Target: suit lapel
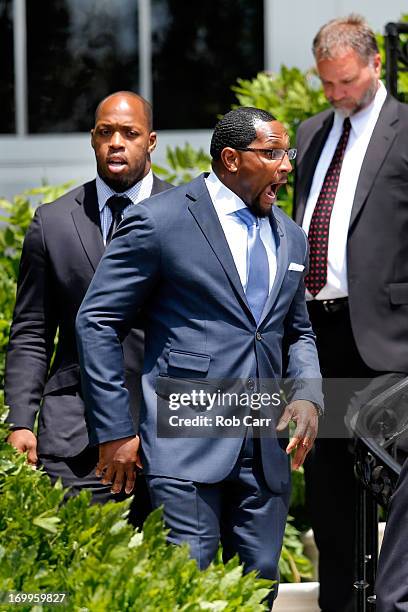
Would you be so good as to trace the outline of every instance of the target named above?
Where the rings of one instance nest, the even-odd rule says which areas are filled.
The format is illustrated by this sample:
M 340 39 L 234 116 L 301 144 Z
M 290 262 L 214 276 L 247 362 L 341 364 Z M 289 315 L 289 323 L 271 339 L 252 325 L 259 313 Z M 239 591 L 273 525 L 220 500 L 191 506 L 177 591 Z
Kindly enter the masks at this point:
M 296 200 L 297 202 L 295 217 L 296 222 L 301 226 L 316 167 L 325 143 L 332 126 L 334 117 L 334 112 L 329 112 L 323 120 L 321 127 L 312 134 L 309 142 L 306 142 L 297 164 L 296 170 L 297 180 L 296 188 L 297 196 Z
M 78 195 L 76 199 L 79 205 L 71 214 L 83 248 L 88 259 L 93 269 L 95 270 L 105 250 L 100 225 L 100 218 L 97 199 L 95 180 L 85 184 L 82 192 Z
M 270 222 L 276 246 L 276 260 L 277 266 L 275 279 L 263 310 L 259 324 L 260 325 L 272 308 L 280 291 L 285 274 L 288 268 L 288 252 L 287 235 L 282 221 L 278 219 L 273 208 L 270 217 Z
M 242 285 L 239 275 L 217 214 L 210 197 L 204 182 L 205 175 L 202 175 L 196 179 L 191 184 L 187 197 L 190 201 L 188 207 L 190 211 L 224 270 L 239 299 L 246 311 L 252 315 Z
M 353 203 L 349 227 L 351 228 L 366 201 L 380 168 L 397 134 L 398 113 L 397 104 L 391 96 L 388 96 L 381 111 L 369 143 L 360 172 Z
M 153 175 L 153 183 L 151 193 L 150 195 L 152 196 L 167 190 L 172 187 L 174 186 L 160 179 L 154 174 Z

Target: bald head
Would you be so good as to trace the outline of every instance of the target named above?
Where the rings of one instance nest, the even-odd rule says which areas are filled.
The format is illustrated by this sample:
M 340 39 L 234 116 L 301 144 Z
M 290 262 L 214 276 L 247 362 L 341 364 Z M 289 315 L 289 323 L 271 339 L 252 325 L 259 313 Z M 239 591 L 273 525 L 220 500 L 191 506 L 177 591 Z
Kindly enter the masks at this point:
M 141 96 L 133 92 L 129 91 L 119 91 L 111 94 L 107 96 L 99 102 L 95 112 L 95 126 L 103 106 L 106 102 L 113 101 L 122 101 L 130 105 L 134 104 L 141 105 L 145 114 L 148 129 L 152 132 L 153 126 L 153 120 L 152 107 L 150 103 L 145 99 Z
M 142 97 L 132 92 L 120 91 L 109 95 L 100 102 L 95 112 L 95 127 L 91 130 L 92 138 L 91 142 L 96 157 L 98 174 L 115 192 L 124 192 L 141 180 L 149 172 L 151 165 L 150 156 L 156 145 L 156 134 L 152 130 L 152 112 L 151 105 Z

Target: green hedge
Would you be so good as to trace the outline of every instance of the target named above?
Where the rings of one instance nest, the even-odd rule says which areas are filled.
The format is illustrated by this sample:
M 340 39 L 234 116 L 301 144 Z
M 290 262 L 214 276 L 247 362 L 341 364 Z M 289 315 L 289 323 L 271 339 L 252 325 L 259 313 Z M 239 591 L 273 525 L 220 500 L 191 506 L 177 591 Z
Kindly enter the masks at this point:
M 26 464 L 24 456 L 18 454 L 4 440 L 7 434 L 7 427 L 0 423 L 0 610 L 11 610 L 16 606 L 6 606 L 9 593 L 67 593 L 67 610 L 98 612 L 123 612 L 127 610 L 142 610 L 146 612 L 193 612 L 201 610 L 251 612 L 266 609 L 262 602 L 272 584 L 268 581 L 257 579 L 253 572 L 244 576 L 236 558 L 225 566 L 221 563 L 214 563 L 207 570 L 200 572 L 195 561 L 189 559 L 187 546 L 174 546 L 166 544 L 166 531 L 163 527 L 160 510 L 154 511 L 146 521 L 143 532 L 135 532 L 125 519 L 129 502 L 89 506 L 89 492 L 84 492 L 63 504 L 64 492 L 60 484 L 52 487 L 47 476 L 40 470 L 34 471 Z M 21 605 L 18 610 L 47 610 L 46 606 Z

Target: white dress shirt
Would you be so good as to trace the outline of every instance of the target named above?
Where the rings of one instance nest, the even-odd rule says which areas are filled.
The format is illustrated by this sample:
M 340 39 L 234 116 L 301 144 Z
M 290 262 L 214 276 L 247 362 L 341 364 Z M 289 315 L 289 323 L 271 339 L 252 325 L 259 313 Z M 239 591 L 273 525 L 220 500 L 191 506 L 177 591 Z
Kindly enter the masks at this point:
M 348 296 L 347 269 L 347 261 L 346 254 L 349 223 L 357 184 L 363 161 L 376 123 L 387 94 L 385 87 L 381 82 L 380 86 L 371 104 L 350 117 L 351 125 L 351 130 L 342 165 L 336 196 L 331 215 L 329 231 L 327 283 L 315 297 L 319 300 L 335 299 Z M 333 125 L 327 139 L 316 167 L 310 192 L 306 205 L 302 228 L 308 233 L 313 212 L 327 171 L 342 132 L 344 117 L 339 113 L 335 112 Z M 306 294 L 308 299 L 313 298 L 307 290 Z
M 232 213 L 246 207 L 245 203 L 239 197 L 220 181 L 214 172 L 211 172 L 205 180 L 206 185 L 223 230 L 242 284 L 245 292 L 246 288 L 248 272 L 247 257 L 248 229 L 246 225 L 240 218 Z M 260 236 L 266 250 L 269 264 L 269 291 L 271 290 L 276 276 L 276 247 L 269 218 L 258 218 L 260 229 Z
M 151 194 L 153 183 L 153 175 L 151 169 L 146 176 L 126 191 L 122 193 L 117 193 L 113 190 L 97 175 L 96 180 L 96 188 L 100 215 L 102 234 L 104 243 L 106 246 L 106 240 L 112 220 L 112 214 L 110 208 L 106 203 L 109 198 L 114 195 L 124 195 L 128 196 L 132 203 L 124 209 L 122 217 L 126 215 L 133 205 L 151 196 Z

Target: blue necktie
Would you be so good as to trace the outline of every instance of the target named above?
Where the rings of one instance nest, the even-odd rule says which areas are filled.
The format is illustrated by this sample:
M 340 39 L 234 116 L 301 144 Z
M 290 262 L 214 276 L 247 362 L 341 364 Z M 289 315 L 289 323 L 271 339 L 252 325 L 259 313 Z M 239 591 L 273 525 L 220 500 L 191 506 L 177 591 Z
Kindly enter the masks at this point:
M 269 293 L 269 266 L 267 253 L 260 235 L 260 228 L 258 218 L 247 208 L 242 208 L 234 213 L 247 227 L 248 232 L 247 253 L 247 283 L 245 292 L 249 306 L 257 323 L 259 322 L 266 301 Z

